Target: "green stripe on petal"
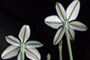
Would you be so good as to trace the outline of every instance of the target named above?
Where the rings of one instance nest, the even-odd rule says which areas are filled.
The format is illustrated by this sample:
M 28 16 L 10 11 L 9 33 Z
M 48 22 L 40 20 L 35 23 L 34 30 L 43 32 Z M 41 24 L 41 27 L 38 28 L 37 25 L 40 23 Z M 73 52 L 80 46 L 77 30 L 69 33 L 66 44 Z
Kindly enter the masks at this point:
M 42 47 L 44 45 L 40 43 L 41 42 L 35 41 L 28 41 L 25 45 L 26 47 L 31 48 Z
M 40 60 L 40 55 L 38 51 L 34 48 L 31 49 L 25 48 L 26 52 L 26 56 L 30 59 L 35 60 L 33 59 L 37 60 L 35 59 Z
M 68 31 L 72 40 L 74 40 L 74 38 L 73 38 L 71 33 L 69 29 L 68 30 Z
M 73 29 L 70 28 L 68 29 L 69 37 L 71 40 L 74 40 L 75 36 L 75 33 Z
M 25 26 L 23 38 L 23 44 L 25 39 L 26 33 L 26 26 Z
M 66 19 L 66 15 L 64 7 L 59 3 L 57 1 L 56 6 L 56 10 L 58 15 L 61 19 L 63 21 L 67 20 Z
M 10 46 L 6 49 L 5 50 L 2 54 L 2 59 L 8 59 L 13 57 L 17 55 L 19 50 L 19 47 L 17 47 L 12 45 Z
M 54 15 L 46 17 L 44 22 L 46 22 L 44 23 L 52 28 L 57 29 L 61 26 L 62 26 L 62 22 L 58 16 Z
M 69 25 L 71 28 L 79 31 L 85 31 L 89 28 L 85 27 L 87 26 L 82 23 L 77 21 L 72 21 L 74 22 L 70 22 Z
M 54 38 L 54 43 L 53 44 L 55 45 L 59 43 L 62 38 L 64 34 L 64 28 L 63 27 L 59 29 L 56 34 Z
M 67 15 L 68 17 L 67 17 L 67 21 L 71 20 L 71 19 L 73 20 L 76 19 L 77 16 L 78 16 L 79 10 L 80 9 L 79 1 L 73 1 L 68 8 L 68 7 L 66 12 L 67 12 Z M 75 4 L 75 5 L 74 5 Z M 73 9 L 72 8 L 73 8 Z M 72 10 L 71 9 L 72 9 Z M 69 16 L 68 15 L 69 15 Z
M 54 24 L 64 24 L 61 22 L 56 22 L 46 21 L 47 23 Z
M 7 42 L 11 44 L 16 46 L 20 46 L 20 41 L 18 39 L 11 35 L 10 35 L 6 37 L 5 37 Z
M 29 39 L 30 33 L 30 27 L 28 25 L 24 25 L 21 29 L 19 35 L 19 37 L 22 43 L 24 43 Z
M 85 29 L 89 29 L 87 27 L 74 24 L 69 24 L 73 26 L 74 26 Z
M 18 47 L 8 52 L 3 56 L 2 57 L 2 58 L 6 56 L 16 50 L 18 50 Z

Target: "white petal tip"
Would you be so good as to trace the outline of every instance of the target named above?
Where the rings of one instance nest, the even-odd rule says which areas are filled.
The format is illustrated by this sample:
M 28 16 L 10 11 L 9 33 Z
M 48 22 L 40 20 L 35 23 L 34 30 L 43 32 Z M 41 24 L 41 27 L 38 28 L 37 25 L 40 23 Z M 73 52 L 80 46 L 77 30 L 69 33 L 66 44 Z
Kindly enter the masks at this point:
M 5 36 L 5 40 L 7 37 L 9 36 Z
M 24 25 L 21 27 L 25 27 L 30 28 L 29 25 Z
M 60 2 L 56 2 L 56 4 L 58 3 Z
M 11 35 L 7 35 L 9 36 L 5 36 L 5 39 L 7 39 L 7 37 L 13 36 Z
M 23 42 L 24 43 L 29 39 L 31 31 L 29 25 L 23 25 L 19 33 L 19 35 L 18 35 L 22 43 Z
M 3 58 L 3 56 L 1 55 L 2 60 Z
M 57 45 L 59 42 L 57 44 L 54 40 L 53 45 Z
M 69 40 L 74 41 L 75 41 L 75 38 Z
M 53 45 L 58 45 L 54 43 L 53 43 Z
M 41 47 L 44 46 L 41 42 L 40 45 L 41 43 Z
M 53 42 L 53 45 L 57 45 L 58 43 Z
M 25 26 L 30 26 L 28 25 L 22 25 Z

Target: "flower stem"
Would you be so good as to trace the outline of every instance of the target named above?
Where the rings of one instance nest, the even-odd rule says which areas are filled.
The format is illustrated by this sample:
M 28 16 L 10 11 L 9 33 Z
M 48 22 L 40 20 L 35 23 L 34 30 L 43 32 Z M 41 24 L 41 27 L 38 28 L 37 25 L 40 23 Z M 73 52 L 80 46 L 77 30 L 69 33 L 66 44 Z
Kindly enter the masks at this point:
M 62 60 L 62 39 L 59 44 L 59 52 L 60 58 L 59 56 L 60 60 Z
M 21 46 L 21 60 L 24 60 L 24 55 L 25 47 L 23 43 Z
M 70 60 L 73 60 L 72 50 L 71 49 L 71 45 L 68 33 L 68 23 L 67 25 L 68 22 L 66 20 L 65 29 L 65 33 L 66 35 L 68 48 Z
M 70 41 L 68 35 L 67 36 L 67 42 L 69 54 L 70 60 L 73 60 L 72 52 L 71 47 Z

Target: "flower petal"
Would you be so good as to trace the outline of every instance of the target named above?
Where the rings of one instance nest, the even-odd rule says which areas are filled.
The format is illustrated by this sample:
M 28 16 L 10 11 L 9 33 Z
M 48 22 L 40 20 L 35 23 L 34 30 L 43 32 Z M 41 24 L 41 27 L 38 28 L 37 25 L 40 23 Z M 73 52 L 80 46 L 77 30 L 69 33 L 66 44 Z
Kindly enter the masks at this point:
M 67 20 L 70 21 L 75 20 L 77 17 L 79 13 L 80 7 L 80 2 L 78 0 L 74 0 L 68 7 L 66 11 L 67 15 Z
M 28 39 L 30 36 L 30 27 L 28 25 L 24 25 L 21 29 L 19 35 L 19 39 L 20 37 L 21 42 L 25 43 Z
M 25 48 L 26 55 L 29 59 L 34 60 L 40 60 L 41 58 L 40 54 L 37 49 L 33 48 L 32 49 L 28 48 Z
M 72 21 L 74 22 L 70 22 L 69 25 L 71 28 L 79 31 L 85 31 L 89 28 L 85 27 L 87 26 L 82 23 L 77 21 Z
M 16 46 L 20 46 L 20 41 L 15 37 L 11 35 L 5 37 L 7 42 L 11 44 Z
M 37 41 L 29 41 L 26 43 L 26 47 L 29 48 L 41 47 L 44 45 Z
M 1 59 L 8 59 L 13 57 L 17 55 L 19 50 L 19 47 L 17 47 L 12 45 L 10 46 L 6 49 L 3 51 L 5 52 L 3 52 L 1 57 L 3 58 Z
M 64 28 L 62 26 L 57 32 L 55 35 L 53 44 L 55 45 L 59 43 L 62 38 L 64 34 Z
M 75 33 L 73 29 L 70 28 L 68 29 L 69 37 L 72 41 L 73 40 L 75 39 Z
M 53 15 L 51 16 L 47 16 L 49 17 L 45 18 L 45 23 L 49 26 L 55 29 L 58 29 L 61 25 L 62 27 L 62 21 L 57 17 L 59 16 Z
M 55 8 L 56 6 L 56 10 L 58 15 L 62 21 L 66 20 L 66 13 L 64 7 L 62 6 L 63 5 L 57 2 Z
M 21 56 L 20 52 L 19 52 L 17 60 L 21 60 Z

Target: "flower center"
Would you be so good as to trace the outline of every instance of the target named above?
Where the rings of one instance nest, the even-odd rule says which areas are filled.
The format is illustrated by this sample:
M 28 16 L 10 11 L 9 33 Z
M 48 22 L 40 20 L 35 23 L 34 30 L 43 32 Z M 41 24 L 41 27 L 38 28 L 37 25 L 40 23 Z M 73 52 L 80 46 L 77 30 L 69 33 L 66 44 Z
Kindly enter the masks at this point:
M 68 22 L 67 19 L 64 23 L 64 27 L 68 28 Z
M 21 50 L 22 52 L 25 48 L 25 44 L 22 43 L 21 46 Z

